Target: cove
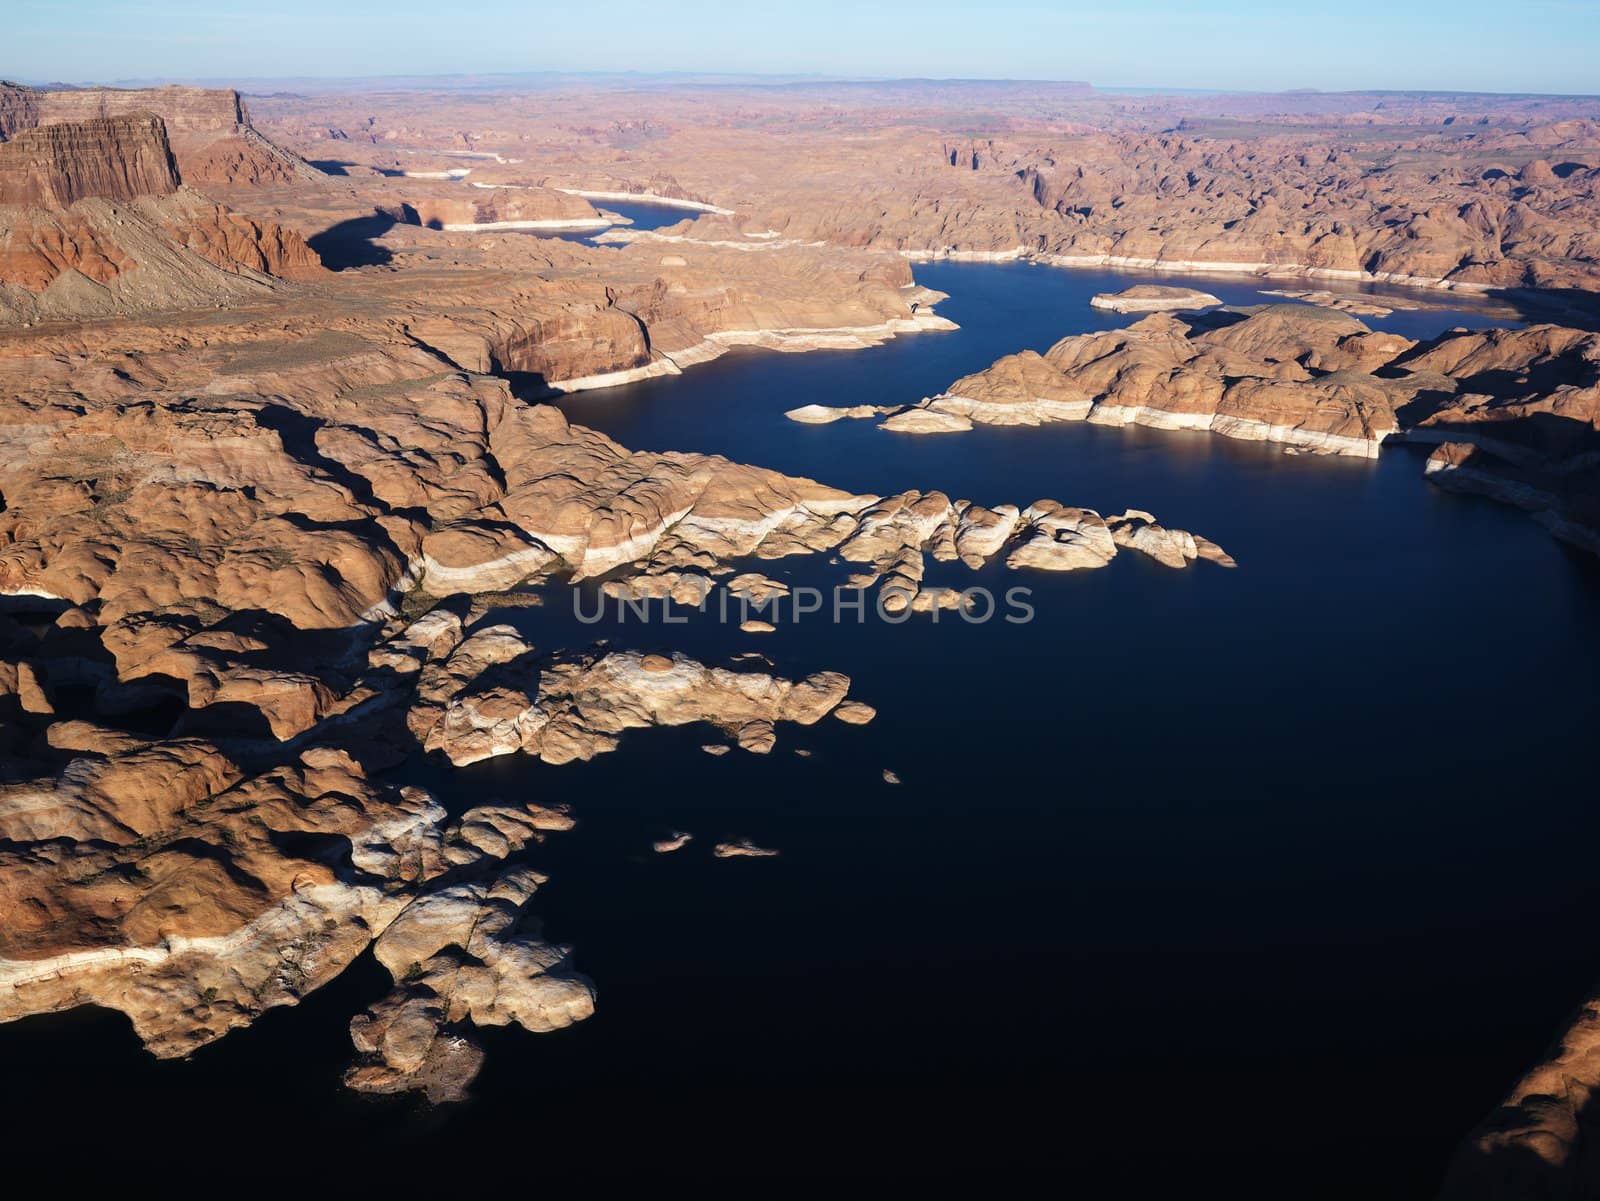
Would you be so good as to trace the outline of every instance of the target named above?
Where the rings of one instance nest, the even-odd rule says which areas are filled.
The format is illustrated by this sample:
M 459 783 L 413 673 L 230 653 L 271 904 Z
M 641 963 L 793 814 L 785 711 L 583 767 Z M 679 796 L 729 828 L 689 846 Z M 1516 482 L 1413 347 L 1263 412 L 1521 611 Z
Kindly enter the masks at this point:
M 677 206 L 654 202 L 600 200 L 593 202 L 598 208 L 628 218 L 628 224 L 600 229 L 561 230 L 539 229 L 506 230 L 500 231 L 593 244 L 596 238 L 612 229 L 647 231 L 672 225 L 697 214 Z

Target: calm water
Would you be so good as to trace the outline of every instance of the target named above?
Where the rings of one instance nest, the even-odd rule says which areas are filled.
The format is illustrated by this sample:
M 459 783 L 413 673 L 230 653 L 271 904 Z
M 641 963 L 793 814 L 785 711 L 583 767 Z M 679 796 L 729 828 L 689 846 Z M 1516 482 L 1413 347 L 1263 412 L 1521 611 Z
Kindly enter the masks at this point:
M 651 230 L 672 225 L 698 214 L 692 211 L 657 203 L 597 200 L 590 202 L 593 206 L 631 219 L 631 224 L 611 227 L 626 230 Z M 535 229 L 506 231 L 536 236 L 591 243 L 608 229 L 556 231 Z
M 638 230 L 651 230 L 673 225 L 683 220 L 695 218 L 698 214 L 694 211 L 673 206 L 641 201 L 598 200 L 589 202 L 594 206 L 630 218 L 633 224 L 619 228 Z
M 888 435 L 863 422 L 804 428 L 780 416 L 796 404 L 913 401 L 1008 351 L 1128 320 L 1088 310 L 1087 296 L 1137 279 L 1009 265 L 919 267 L 961 329 L 851 354 L 736 354 L 675 379 L 564 400 L 570 414 L 638 447 L 710 450 L 867 491 L 933 486 L 989 503 L 1049 497 L 1115 511 L 1132 504 L 1220 541 L 1242 566 L 1169 572 L 1130 552 L 1103 571 L 1054 576 L 940 566 L 932 579 L 1033 587 L 1034 623 L 791 624 L 762 639 L 716 623 L 579 625 L 559 591 L 544 608 L 507 614 L 547 647 L 592 641 L 686 651 L 708 660 L 760 648 L 787 674 L 838 668 L 881 713 L 871 726 L 781 727 L 774 755 L 702 755 L 707 730 L 642 731 L 595 763 L 557 768 L 504 759 L 455 773 L 412 768 L 456 810 L 491 798 L 572 802 L 581 824 L 533 855 L 552 877 L 539 903 L 550 936 L 574 943 L 600 994 L 596 1017 L 555 1036 L 493 1031 L 476 1103 L 444 1113 L 341 1096 L 347 1017 L 386 987 L 370 961 L 295 1011 L 282 1011 L 183 1064 L 151 1064 L 116 1015 L 61 1015 L 0 1030 L 0 1052 L 30 1089 L 5 1089 L 3 1128 L 40 1142 L 49 1126 L 154 1139 L 180 1121 L 185 1152 L 211 1162 L 316 1142 L 363 1180 L 441 1168 L 474 1182 L 643 1169 L 769 1176 L 1048 1171 L 1069 1182 L 1108 1169 L 1131 1198 L 1211 1187 L 1231 1196 L 1426 1197 L 1458 1139 L 1535 1057 L 1600 975 L 1591 735 L 1600 712 L 1600 570 L 1512 511 L 1427 488 L 1417 454 L 1396 448 L 1374 463 L 1301 457 L 1203 435 L 1071 426 L 921 438 Z M 738 834 L 783 849 L 777 860 L 714 862 L 708 844 Z M 845 570 L 817 560 L 759 565 L 796 583 L 839 583 Z M 1416 335 L 1480 318 L 1428 312 L 1376 323 Z M 671 827 L 699 836 L 683 853 L 654 857 L 648 841 Z M 1238 283 L 1205 283 L 1231 302 L 1258 299 Z

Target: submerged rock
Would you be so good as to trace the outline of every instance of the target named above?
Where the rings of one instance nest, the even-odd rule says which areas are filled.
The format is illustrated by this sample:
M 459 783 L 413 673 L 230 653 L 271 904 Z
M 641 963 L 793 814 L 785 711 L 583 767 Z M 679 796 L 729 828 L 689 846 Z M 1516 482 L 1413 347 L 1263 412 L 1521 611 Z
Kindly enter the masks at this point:
M 775 857 L 779 854 L 778 850 L 761 847 L 746 839 L 718 843 L 713 849 L 713 855 L 718 859 L 733 858 L 756 858 Z

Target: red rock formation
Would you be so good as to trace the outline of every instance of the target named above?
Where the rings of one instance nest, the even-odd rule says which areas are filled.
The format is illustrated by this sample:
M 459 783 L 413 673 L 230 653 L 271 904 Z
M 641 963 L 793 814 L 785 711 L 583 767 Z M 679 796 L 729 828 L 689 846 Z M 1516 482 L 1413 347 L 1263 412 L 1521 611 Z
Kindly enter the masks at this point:
M 72 270 L 99 284 L 107 284 L 134 261 L 112 238 L 110 232 L 84 214 L 61 214 L 57 216 L 40 213 L 21 215 L 0 231 L 0 282 L 11 283 L 30 293 L 42 293 L 61 273 Z
M 262 221 L 232 211 L 225 206 L 216 205 L 191 214 L 187 220 L 170 223 L 166 228 L 174 242 L 185 246 L 226 270 L 235 271 L 242 267 L 279 278 L 292 279 L 316 278 L 324 274 L 320 259 L 300 235 L 275 223 Z
M 0 139 L 9 139 L 19 131 L 31 128 L 39 124 L 37 97 L 38 93 L 34 90 L 8 81 L 0 81 Z
M 920 433 L 966 430 L 974 424 L 1027 425 L 1079 420 L 1170 429 L 1201 429 L 1233 437 L 1281 442 L 1300 450 L 1376 457 L 1385 438 L 1398 434 L 1408 441 L 1445 444 L 1427 461 L 1427 477 L 1441 487 L 1484 494 L 1524 509 L 1566 542 L 1600 552 L 1600 335 L 1553 325 L 1471 332 L 1457 329 L 1423 344 L 1370 329 L 1344 312 L 1302 305 L 1269 305 L 1227 325 L 1158 313 L 1124 329 L 1065 337 L 1043 356 L 1025 350 L 954 382 L 946 392 L 885 421 L 885 428 Z M 815 406 L 789 414 L 795 420 L 818 422 L 878 413 Z
M 179 178 L 162 119 L 149 112 L 93 119 L 80 122 L 47 125 L 20 132 L 13 140 L 0 145 L 0 203 L 60 210 L 92 195 L 125 201 L 141 195 L 165 195 L 178 189 Z
M 12 309 L 29 316 L 98 315 L 144 307 L 214 301 L 231 289 L 228 280 L 207 279 L 207 262 L 229 274 L 304 278 L 321 273 L 320 260 L 299 235 L 276 224 L 241 216 L 181 188 L 163 119 L 148 111 L 27 128 L 0 146 L 0 205 L 13 206 L 0 212 L 0 315 Z
M 190 184 L 286 182 L 315 177 L 318 173 L 302 160 L 270 142 L 253 128 L 237 91 L 180 87 L 129 90 L 104 88 L 37 90 L 0 82 L 0 137 L 11 139 L 36 126 L 121 116 L 139 112 L 152 112 L 164 119 L 181 176 Z
M 223 303 L 273 286 L 270 278 L 304 279 L 321 275 L 320 259 L 298 234 L 274 223 L 242 216 L 185 188 L 164 196 L 139 196 L 125 203 L 90 196 L 59 212 L 35 208 L 0 209 L 0 321 L 108 316 L 138 311 Z

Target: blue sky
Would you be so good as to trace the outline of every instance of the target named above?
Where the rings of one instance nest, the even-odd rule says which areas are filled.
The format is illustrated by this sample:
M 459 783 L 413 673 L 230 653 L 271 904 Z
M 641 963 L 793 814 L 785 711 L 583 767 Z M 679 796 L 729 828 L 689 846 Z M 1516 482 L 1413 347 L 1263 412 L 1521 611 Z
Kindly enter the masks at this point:
M 0 44 L 0 77 L 82 82 L 132 78 L 201 78 L 601 70 L 820 73 L 848 75 L 1082 79 L 1103 85 L 1257 89 L 1452 88 L 1491 91 L 1600 92 L 1600 0 L 1282 0 L 1103 0 L 1097 3 L 958 3 L 953 0 L 809 0 L 801 4 L 740 0 L 566 0 L 560 4 L 533 0 L 353 0 L 292 0 L 229 10 L 221 0 L 7 1 Z

